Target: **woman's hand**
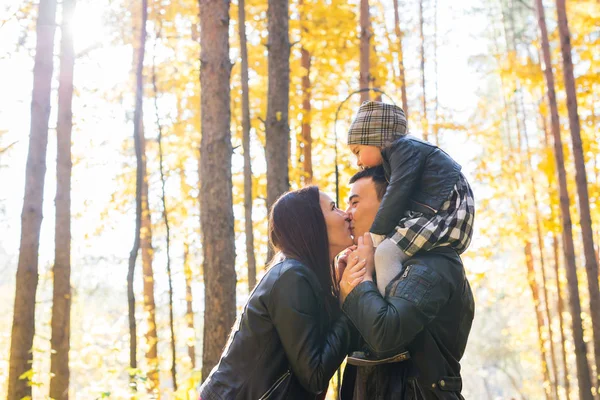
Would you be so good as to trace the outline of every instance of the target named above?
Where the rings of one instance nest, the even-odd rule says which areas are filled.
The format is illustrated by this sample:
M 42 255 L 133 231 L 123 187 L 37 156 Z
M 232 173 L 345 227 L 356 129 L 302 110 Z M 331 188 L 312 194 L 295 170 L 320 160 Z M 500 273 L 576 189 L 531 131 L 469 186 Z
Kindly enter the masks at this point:
M 342 253 L 338 258 L 336 265 L 335 272 L 336 270 L 336 279 L 337 283 L 340 283 L 343 274 L 345 269 L 347 266 L 348 262 L 348 258 L 351 253 L 352 252 L 357 249 L 357 245 L 352 245 L 342 252 Z
M 366 266 L 367 260 L 359 258 L 358 254 L 354 250 L 347 258 L 347 264 L 343 272 L 340 282 L 340 303 L 342 306 L 347 296 L 358 284 L 362 282 L 367 271 Z

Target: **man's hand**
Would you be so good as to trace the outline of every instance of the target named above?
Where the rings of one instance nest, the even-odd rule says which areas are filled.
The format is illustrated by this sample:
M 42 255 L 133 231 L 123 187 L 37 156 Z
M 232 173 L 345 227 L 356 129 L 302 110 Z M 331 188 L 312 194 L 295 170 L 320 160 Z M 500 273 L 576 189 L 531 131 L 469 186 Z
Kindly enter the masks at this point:
M 367 271 L 365 266 L 367 261 L 366 259 L 360 259 L 358 255 L 353 252 L 347 259 L 347 264 L 342 275 L 340 283 L 340 303 L 342 306 L 347 296 L 358 284 L 362 282 Z
M 375 270 L 374 255 L 374 249 L 372 239 L 370 233 L 365 233 L 362 237 L 358 237 L 358 245 L 354 253 L 361 259 L 366 259 L 366 271 L 365 280 L 373 281 L 373 275 Z
M 342 252 L 342 253 L 338 258 L 336 265 L 335 272 L 336 270 L 336 281 L 339 283 L 341 280 L 343 274 L 348 262 L 348 258 L 352 251 L 356 250 L 357 246 L 356 245 L 352 245 Z

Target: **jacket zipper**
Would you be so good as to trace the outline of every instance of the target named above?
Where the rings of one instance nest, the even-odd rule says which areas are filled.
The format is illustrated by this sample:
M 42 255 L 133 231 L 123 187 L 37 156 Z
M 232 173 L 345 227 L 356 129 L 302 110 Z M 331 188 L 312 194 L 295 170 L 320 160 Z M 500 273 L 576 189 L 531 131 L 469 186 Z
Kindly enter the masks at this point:
M 413 202 L 429 209 L 435 213 L 438 213 L 436 212 L 438 211 L 433 208 L 425 204 L 418 202 L 414 200 L 412 200 Z
M 277 380 L 263 395 L 259 400 L 267 400 L 273 393 L 290 374 L 291 374 L 289 370 L 288 370 L 279 378 Z
M 385 293 L 387 294 L 390 294 L 394 292 L 401 281 L 405 279 L 408 275 L 410 271 L 411 267 L 411 265 L 407 265 L 404 272 L 400 278 L 401 279 L 398 279 L 390 289 L 389 293 Z

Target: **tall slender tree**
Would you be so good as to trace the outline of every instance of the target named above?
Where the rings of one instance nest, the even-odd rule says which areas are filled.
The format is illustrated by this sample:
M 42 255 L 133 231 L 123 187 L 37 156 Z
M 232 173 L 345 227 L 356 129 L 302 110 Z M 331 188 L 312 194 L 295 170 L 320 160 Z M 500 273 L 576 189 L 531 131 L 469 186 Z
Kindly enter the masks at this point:
M 268 91 L 266 133 L 267 196 L 267 206 L 269 210 L 278 197 L 289 189 L 289 174 L 288 170 L 289 148 L 289 124 L 288 120 L 290 73 L 289 12 L 289 0 L 268 0 Z
M 142 262 L 144 305 L 144 312 L 146 320 L 147 329 L 144 336 L 146 341 L 147 385 L 148 392 L 158 395 L 159 382 L 158 365 L 158 355 L 157 348 L 158 340 L 156 322 L 156 310 L 154 292 L 154 277 L 152 263 L 153 259 L 152 236 L 152 223 L 148 196 L 149 190 L 146 153 L 146 143 L 143 122 L 143 100 L 145 48 L 147 36 L 146 28 L 148 17 L 148 0 L 142 0 L 141 9 L 141 18 L 139 28 L 139 41 L 135 59 L 136 65 L 136 109 L 134 113 L 134 118 L 139 118 L 138 127 L 135 131 L 139 145 L 141 164 L 141 208 L 140 245 Z
M 250 140 L 251 120 L 250 116 L 248 64 L 249 64 L 245 24 L 246 20 L 245 13 L 245 0 L 239 0 L 238 7 L 238 18 L 239 34 L 241 54 L 242 114 L 242 124 L 243 136 L 242 141 L 244 161 L 244 210 L 247 264 L 248 276 L 248 287 L 250 292 L 256 284 L 256 262 L 254 250 L 254 239 L 252 215 L 253 194 L 252 187 L 252 173 L 250 147 Z
M 72 167 L 71 150 L 73 79 L 75 57 L 71 24 L 76 4 L 76 0 L 62 0 L 62 11 L 59 84 L 58 95 L 57 148 L 57 181 L 55 205 L 56 209 L 55 228 L 55 261 L 53 271 L 53 297 L 51 331 L 51 377 L 49 394 L 51 398 L 58 400 L 68 399 L 70 370 L 69 369 L 70 331 L 71 293 L 70 281 L 71 265 L 70 261 L 71 249 L 71 174 Z
M 569 208 L 570 202 L 567 185 L 563 151 L 555 89 L 554 75 L 552 69 L 550 49 L 543 5 L 541 0 L 535 0 L 544 64 L 544 71 L 547 87 L 547 93 L 551 119 L 551 129 L 554 141 L 554 151 L 558 177 L 561 217 L 563 232 L 563 241 L 566 265 L 566 273 L 569 290 L 569 302 L 572 321 L 572 328 L 576 359 L 579 393 L 580 399 L 592 400 L 590 373 L 587 357 L 586 345 L 583 339 L 583 331 L 581 313 L 581 308 L 573 240 L 571 217 Z
M 530 181 L 531 197 L 533 205 L 537 238 L 537 245 L 541 276 L 542 299 L 547 323 L 543 323 L 543 327 L 548 337 L 548 345 L 550 352 L 550 365 L 552 373 L 550 377 L 548 390 L 552 389 L 554 398 L 558 399 L 558 375 L 553 336 L 549 297 L 547 287 L 547 279 L 542 228 L 536 181 L 536 174 L 533 167 L 531 150 L 527 125 L 527 115 L 524 103 L 520 78 L 517 76 L 514 82 L 515 88 L 513 92 L 512 101 L 516 123 L 518 147 L 525 145 L 525 153 L 522 159 Z M 516 54 L 518 50 L 517 32 L 515 14 L 519 9 L 513 0 L 510 0 L 507 11 L 502 4 L 502 19 L 507 50 Z M 542 307 L 541 302 L 537 306 Z
M 36 49 L 33 74 L 33 84 L 31 108 L 31 121 L 28 153 L 25 176 L 25 187 L 21 220 L 21 229 L 20 248 L 16 278 L 15 297 L 9 361 L 8 396 L 10 400 L 31 396 L 31 387 L 27 379 L 22 379 L 23 374 L 31 370 L 33 357 L 32 349 L 35 330 L 35 305 L 38 280 L 38 255 L 40 231 L 42 219 L 43 194 L 46 169 L 46 156 L 48 137 L 48 126 L 51 103 L 50 99 L 53 70 L 53 53 L 56 24 L 56 0 L 40 0 L 36 25 Z
M 565 392 L 565 396 L 567 400 L 570 400 L 570 390 L 569 371 L 566 348 L 566 339 L 563 318 L 564 307 L 562 291 L 562 286 L 560 282 L 560 270 L 559 266 L 560 262 L 558 238 L 554 234 L 553 239 L 554 271 L 555 273 L 555 282 L 557 293 L 557 312 L 559 316 L 559 325 L 561 346 L 563 374 L 563 381 Z
M 398 43 L 398 56 L 399 72 L 401 88 L 402 107 L 404 111 L 407 118 L 408 118 L 408 105 L 406 83 L 404 60 L 404 55 L 402 42 L 403 38 L 403 32 L 401 28 L 399 16 L 399 0 L 393 0 L 394 14 L 394 23 L 395 33 L 396 39 Z
M 202 378 L 206 378 L 211 370 L 217 363 L 235 319 L 235 290 L 236 282 L 231 163 L 232 151 L 230 127 L 230 85 L 231 63 L 229 59 L 229 43 L 228 39 L 230 2 L 221 0 L 200 0 L 201 48 L 200 60 L 201 106 L 201 122 L 202 130 L 200 166 L 200 212 L 203 242 L 205 293 L 205 303 Z M 287 151 L 287 145 L 278 150 Z M 287 111 L 287 102 L 282 110 Z M 287 168 L 287 157 L 285 157 L 285 164 Z
M 301 42 L 302 40 L 301 55 L 302 81 L 301 80 L 302 96 L 302 102 L 301 106 L 302 112 L 301 141 L 302 165 L 303 178 L 304 184 L 311 184 L 313 177 L 312 153 L 311 106 L 311 101 L 312 93 L 310 76 L 312 61 L 312 55 L 305 44 L 306 38 L 309 34 L 307 26 L 307 17 L 303 0 L 299 0 L 301 33 Z
M 582 239 L 584 250 L 589 296 L 589 302 L 592 325 L 592 333 L 596 368 L 595 381 L 591 383 L 600 390 L 600 291 L 598 279 L 598 264 L 594 247 L 594 232 L 592 226 L 588 188 L 588 182 L 581 136 L 575 82 L 572 59 L 570 34 L 566 9 L 565 0 L 556 0 L 559 33 L 563 63 L 563 70 L 572 147 L 575 164 L 577 193 L 579 202 L 579 213 Z
M 560 278 L 560 257 L 559 242 L 556 231 L 552 234 L 553 263 L 556 289 L 556 310 L 559 321 L 559 329 L 561 346 L 562 364 L 562 376 L 566 399 L 570 400 L 570 392 L 569 365 L 567 357 L 566 344 L 566 333 L 565 335 L 566 326 L 563 313 L 565 309 L 564 305 L 563 294 L 564 290 Z M 554 205 L 558 200 L 558 191 L 555 184 L 556 176 L 554 171 L 545 171 L 547 186 L 550 187 L 550 221 L 557 221 L 556 209 Z M 544 134 L 544 146 L 550 149 L 550 141 L 546 119 L 540 110 L 538 119 L 541 123 L 540 129 Z M 537 105 L 539 107 L 543 100 Z M 560 379 L 556 376 L 557 382 Z
M 434 27 L 433 46 L 434 79 L 434 96 L 433 103 L 434 101 L 433 122 L 433 134 L 435 143 L 439 145 L 439 99 L 439 84 L 438 61 L 438 0 L 434 0 L 434 12 L 433 23 Z
M 195 341 L 196 337 L 195 333 L 194 320 L 193 302 L 192 279 L 192 271 L 189 262 L 189 245 L 186 239 L 184 243 L 183 264 L 186 289 L 186 312 L 185 317 L 187 329 L 191 333 L 192 337 L 187 339 L 188 355 L 191 361 L 192 369 L 196 369 Z
M 535 309 L 538 337 L 538 343 L 540 350 L 541 363 L 544 382 L 544 386 L 545 398 L 548 400 L 552 398 L 550 392 L 552 383 L 550 379 L 550 375 L 548 370 L 546 349 L 544 343 L 545 341 L 543 335 L 544 321 L 541 306 L 541 301 L 539 291 L 539 286 L 536 280 L 533 259 L 531 242 L 527 239 L 524 247 L 527 272 L 527 278 L 532 294 Z
M 176 338 L 174 324 L 173 301 L 173 286 L 170 249 L 171 247 L 171 233 L 168 208 L 167 209 L 166 190 L 166 177 L 164 167 L 163 134 L 163 128 L 160 117 L 158 102 L 158 86 L 156 76 L 156 42 L 161 38 L 162 22 L 159 22 L 159 27 L 158 32 L 154 41 L 155 44 L 153 53 L 152 72 L 152 83 L 154 94 L 154 106 L 157 130 L 159 134 L 157 138 L 159 150 L 159 168 L 161 184 L 162 217 L 166 232 L 166 265 L 168 285 L 169 330 L 170 332 L 170 345 L 172 357 L 171 362 L 171 374 L 174 390 L 177 391 L 176 350 Z
M 359 87 L 361 89 L 368 89 L 370 86 L 370 54 L 371 48 L 370 44 L 371 34 L 370 9 L 369 4 L 369 0 L 360 0 L 360 64 Z M 361 101 L 362 102 L 369 100 L 369 91 L 366 90 L 360 93 Z
M 421 103 L 422 108 L 421 111 L 421 120 L 423 135 L 424 140 L 428 141 L 428 130 L 427 107 L 426 85 L 425 66 L 425 46 L 424 23 L 424 9 L 423 4 L 424 0 L 419 0 L 419 24 L 420 46 L 420 61 L 421 83 L 422 94 Z

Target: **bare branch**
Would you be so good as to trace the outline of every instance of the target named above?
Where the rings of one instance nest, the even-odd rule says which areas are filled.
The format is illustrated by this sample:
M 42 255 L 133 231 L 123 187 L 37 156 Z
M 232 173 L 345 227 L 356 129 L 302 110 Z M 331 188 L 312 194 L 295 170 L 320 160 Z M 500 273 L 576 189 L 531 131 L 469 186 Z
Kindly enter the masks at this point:
M 17 143 L 19 142 L 17 141 L 14 142 L 10 144 L 6 147 L 2 148 L 0 148 L 0 154 L 2 154 L 9 150 L 9 149 Z

